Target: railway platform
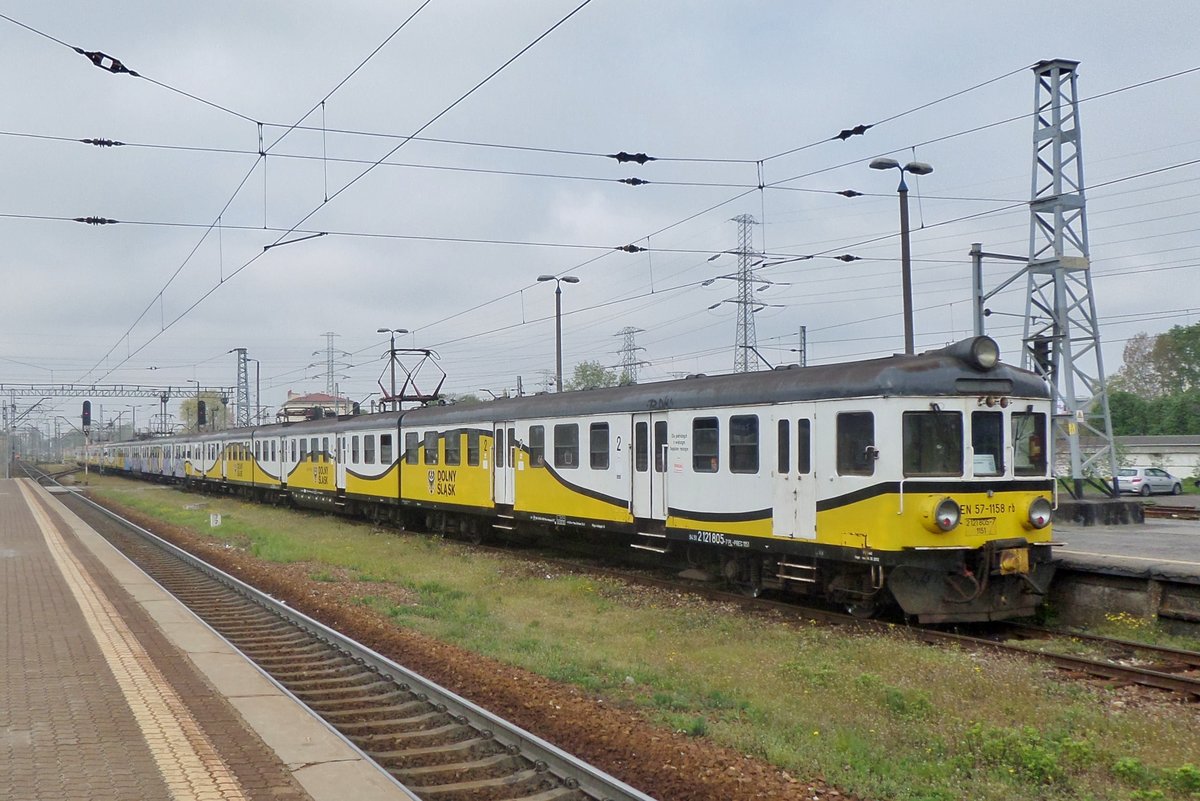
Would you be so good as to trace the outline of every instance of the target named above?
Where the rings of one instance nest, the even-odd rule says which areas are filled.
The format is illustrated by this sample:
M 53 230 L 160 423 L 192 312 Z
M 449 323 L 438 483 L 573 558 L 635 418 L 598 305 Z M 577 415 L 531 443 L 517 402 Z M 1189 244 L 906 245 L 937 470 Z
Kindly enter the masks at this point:
M 26 479 L 0 479 L 0 602 L 4 608 L 0 647 L 0 795 L 13 801 L 60 799 L 174 801 L 327 801 L 350 798 L 360 801 L 412 801 L 412 797 L 269 679 L 36 483 Z
M 1051 590 L 1051 603 L 1068 623 L 1088 623 L 1099 617 L 1125 613 L 1139 617 L 1151 617 L 1186 628 L 1192 634 L 1200 624 L 1200 521 L 1148 518 L 1144 522 L 1132 525 L 1090 525 L 1055 524 L 1054 539 L 1065 544 L 1054 550 L 1058 568 Z M 1196 496 L 1183 496 L 1192 502 L 1200 501 Z M 1179 499 L 1171 498 L 1170 503 L 1179 503 Z

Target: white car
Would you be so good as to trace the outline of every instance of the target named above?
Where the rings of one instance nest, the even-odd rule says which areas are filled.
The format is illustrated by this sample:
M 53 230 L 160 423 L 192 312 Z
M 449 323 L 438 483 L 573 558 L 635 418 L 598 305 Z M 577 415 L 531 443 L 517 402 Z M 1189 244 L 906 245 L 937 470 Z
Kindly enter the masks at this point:
M 1168 493 L 1176 496 L 1182 492 L 1182 480 L 1159 468 L 1147 467 L 1119 468 L 1117 478 L 1118 490 L 1123 493 L 1129 493 L 1148 496 L 1154 493 Z

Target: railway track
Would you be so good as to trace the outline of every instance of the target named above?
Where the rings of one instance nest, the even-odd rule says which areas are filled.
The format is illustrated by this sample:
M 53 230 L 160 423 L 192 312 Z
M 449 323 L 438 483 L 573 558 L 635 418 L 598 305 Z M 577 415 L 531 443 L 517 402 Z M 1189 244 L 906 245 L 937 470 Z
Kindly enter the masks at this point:
M 1192 702 L 1200 702 L 1200 653 L 1072 632 L 1057 631 L 1030 625 L 1010 623 L 994 624 L 986 634 L 975 635 L 934 628 L 923 628 L 880 620 L 866 619 L 825 609 L 801 606 L 794 602 L 747 596 L 696 583 L 539 556 L 541 560 L 565 569 L 602 575 L 645 586 L 690 593 L 718 602 L 737 605 L 751 611 L 772 612 L 797 619 L 905 635 L 933 645 L 952 645 L 969 650 L 980 650 L 1017 655 L 1051 664 L 1068 677 L 1101 680 L 1113 686 L 1136 685 L 1175 693 Z M 1056 653 L 1027 646 L 1035 641 L 1045 641 L 1055 637 L 1088 642 L 1105 655 L 1099 658 Z
M 1144 517 L 1189 520 L 1200 520 L 1200 508 L 1190 506 L 1156 504 L 1143 504 Z
M 646 795 L 274 599 L 81 496 L 72 493 L 70 505 L 103 536 L 282 686 L 422 801 L 652 801 Z

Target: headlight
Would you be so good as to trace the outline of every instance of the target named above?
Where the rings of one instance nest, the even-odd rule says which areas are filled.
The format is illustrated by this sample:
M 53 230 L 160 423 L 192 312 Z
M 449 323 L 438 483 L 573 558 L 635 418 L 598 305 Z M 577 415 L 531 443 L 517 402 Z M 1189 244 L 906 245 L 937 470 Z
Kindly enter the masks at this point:
M 948 497 L 944 497 L 939 500 L 930 499 L 925 506 L 923 524 L 931 533 L 938 534 L 949 532 L 957 527 L 960 521 L 960 514 L 959 503 Z
M 960 508 L 958 503 L 952 499 L 946 498 L 938 503 L 935 512 L 935 523 L 940 531 L 947 532 L 951 531 L 959 524 L 960 518 Z
M 1038 496 L 1030 505 L 1028 513 L 1029 524 L 1035 529 L 1042 529 L 1051 523 L 1052 515 L 1052 508 L 1050 502 L 1044 498 Z
M 996 341 L 986 336 L 981 336 L 974 339 L 971 346 L 971 355 L 974 362 L 980 369 L 988 370 L 996 366 L 999 361 L 999 349 Z

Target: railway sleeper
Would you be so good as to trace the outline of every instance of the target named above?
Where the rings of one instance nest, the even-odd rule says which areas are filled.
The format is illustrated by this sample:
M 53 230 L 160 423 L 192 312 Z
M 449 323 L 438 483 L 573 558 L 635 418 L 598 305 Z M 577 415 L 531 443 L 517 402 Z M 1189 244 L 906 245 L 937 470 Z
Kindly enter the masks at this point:
M 508 776 L 529 768 L 529 760 L 504 752 L 469 761 L 425 766 L 392 771 L 406 786 L 421 787 L 428 785 L 445 784 L 451 781 L 490 779 Z
M 423 799 L 435 798 L 439 796 L 505 791 L 517 790 L 523 792 L 524 796 L 509 794 L 508 799 L 524 798 L 533 793 L 551 789 L 558 784 L 552 776 L 535 767 L 500 777 L 436 785 L 420 785 L 420 793 Z

